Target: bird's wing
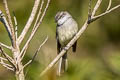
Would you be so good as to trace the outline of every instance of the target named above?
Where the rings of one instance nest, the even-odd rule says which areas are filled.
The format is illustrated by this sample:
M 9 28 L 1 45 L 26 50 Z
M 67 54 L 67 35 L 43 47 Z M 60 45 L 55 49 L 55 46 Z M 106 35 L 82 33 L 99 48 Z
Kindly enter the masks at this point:
M 59 54 L 61 50 L 61 45 L 58 38 L 57 29 L 56 31 L 56 35 L 57 47 L 57 53 Z
M 76 52 L 77 40 L 72 46 L 73 53 L 74 52 Z

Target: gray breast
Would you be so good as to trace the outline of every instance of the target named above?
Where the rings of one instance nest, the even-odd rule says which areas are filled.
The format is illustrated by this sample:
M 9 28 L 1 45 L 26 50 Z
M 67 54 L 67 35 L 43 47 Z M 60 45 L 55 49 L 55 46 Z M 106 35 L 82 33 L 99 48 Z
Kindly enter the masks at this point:
M 57 27 L 58 38 L 60 42 L 61 45 L 64 46 L 70 41 L 77 32 L 78 30 L 78 26 L 76 22 L 74 21 L 75 20 L 71 18 L 64 23 L 64 24 L 59 27 Z

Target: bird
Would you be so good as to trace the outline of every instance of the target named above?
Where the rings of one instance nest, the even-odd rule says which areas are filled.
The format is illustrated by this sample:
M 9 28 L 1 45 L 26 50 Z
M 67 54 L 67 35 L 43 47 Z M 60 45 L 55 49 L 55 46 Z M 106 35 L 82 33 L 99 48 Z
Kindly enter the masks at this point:
M 56 26 L 56 34 L 57 48 L 57 54 L 59 54 L 62 49 L 65 49 L 65 47 L 73 37 L 77 34 L 78 30 L 78 24 L 77 23 L 73 18 L 69 12 L 65 11 L 60 11 L 56 13 L 55 17 L 55 21 L 57 25 Z M 66 70 L 67 72 L 68 67 L 67 52 L 60 58 L 58 66 L 58 74 L 59 76 L 65 72 Z M 72 46 L 72 51 L 75 52 L 76 52 L 76 50 L 77 40 Z

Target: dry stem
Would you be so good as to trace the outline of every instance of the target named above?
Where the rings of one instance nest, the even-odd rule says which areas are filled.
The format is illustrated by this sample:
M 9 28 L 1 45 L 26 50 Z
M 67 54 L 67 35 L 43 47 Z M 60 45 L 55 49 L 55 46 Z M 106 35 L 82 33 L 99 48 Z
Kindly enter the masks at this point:
M 30 27 L 34 19 L 37 12 L 40 1 L 41 0 L 35 0 L 35 2 L 30 16 L 24 28 L 17 41 L 18 41 L 18 45 L 20 45 L 20 44 L 24 38 Z

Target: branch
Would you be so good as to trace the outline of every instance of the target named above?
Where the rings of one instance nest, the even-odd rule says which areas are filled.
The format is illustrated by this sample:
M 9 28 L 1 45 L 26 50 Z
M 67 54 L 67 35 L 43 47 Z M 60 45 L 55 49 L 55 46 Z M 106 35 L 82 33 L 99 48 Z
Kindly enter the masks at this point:
M 33 34 L 35 34 L 33 33 L 35 29 L 39 19 L 41 12 L 44 2 L 44 0 L 42 0 L 42 1 L 39 12 L 38 11 L 37 19 L 36 20 L 33 28 L 30 36 Z M 29 38 L 26 43 L 21 52 L 21 55 L 18 57 L 22 56 L 21 61 L 22 59 L 23 58 L 25 54 L 29 44 L 32 39 L 33 38 Z M 34 36 L 35 35 L 33 35 L 33 36 Z
M 32 59 L 32 63 L 33 62 L 36 56 L 40 50 L 43 45 L 47 42 L 48 38 L 48 35 L 46 38 L 39 47 L 35 53 Z M 21 58 L 21 61 L 24 57 L 25 53 L 24 53 Z
M 28 65 L 32 63 L 32 60 L 30 60 L 22 67 L 24 68 L 28 66 Z
M 47 4 L 41 17 L 40 20 L 31 34 L 29 38 L 23 48 L 20 53 L 19 58 L 21 57 L 24 51 L 29 44 L 32 39 L 34 35 L 37 31 L 39 27 L 42 22 L 48 8 L 50 1 L 51 0 L 48 0 Z
M 11 27 L 13 28 L 13 26 L 10 14 L 8 7 L 7 0 L 3 0 L 3 1 L 5 8 L 6 13 L 8 18 L 8 22 Z
M 14 30 L 11 17 L 10 14 L 8 7 L 7 0 L 3 0 L 3 1 L 5 8 L 6 13 L 8 18 L 8 22 L 10 26 L 11 34 L 13 44 L 12 42 L 12 44 L 14 48 L 16 47 L 15 36 Z
M 104 16 L 109 13 L 119 8 L 120 6 L 120 5 L 118 5 L 114 7 L 109 10 L 105 10 L 107 11 L 97 16 L 95 16 L 90 20 L 93 21 L 94 21 L 98 19 L 103 16 Z
M 1 61 L 0 64 L 9 70 L 14 71 L 14 68 L 10 65 Z
M 41 48 L 47 41 L 48 40 L 48 36 L 42 43 L 36 51 L 34 55 L 33 54 L 33 58 L 29 61 L 27 61 L 29 62 L 25 64 L 24 67 L 24 68 L 28 66 L 33 63 L 34 60 Z M 25 74 L 27 74 L 27 73 L 29 69 L 28 67 Z
M 56 58 L 41 72 L 40 77 L 43 76 L 44 74 L 46 74 L 47 71 L 50 70 L 58 61 L 65 54 L 66 51 L 68 51 L 69 48 L 78 40 L 87 28 L 89 24 L 88 24 L 88 20 L 85 21 L 84 25 L 82 26 L 82 28 L 79 30 L 79 32 L 73 37 L 73 39 L 66 45 L 65 49 L 62 49 L 62 51 L 59 53 L 59 55 L 56 56 Z M 96 14 L 96 12 L 98 9 L 102 1 L 102 0 L 98 0 L 94 8 L 93 12 L 92 12 L 92 17 L 94 17 L 95 14 Z M 112 8 L 112 10 L 109 11 L 109 14 L 112 11 L 118 8 L 118 6 L 120 6 L 120 5 L 117 6 L 116 7 Z M 92 23 L 93 21 L 89 23 Z M 106 15 L 106 14 L 105 14 Z M 102 16 L 101 17 L 102 17 Z M 95 20 L 94 20 L 95 21 Z
M 1 46 L 0 47 L 0 53 L 6 58 L 9 63 L 15 67 L 14 63 L 15 63 L 13 59 L 11 58 L 13 57 L 11 57 L 4 52 Z
M 4 61 L 8 61 L 9 60 L 2 57 L 0 57 L 0 64 L 9 70 L 14 71 L 14 70 L 13 66 L 4 62 Z M 0 52 L 1 54 L 2 52 L 3 51 Z
M 47 42 L 48 38 L 48 35 L 46 38 L 39 47 L 35 53 L 32 59 L 32 63 L 33 62 L 36 56 L 40 50 L 43 45 Z
M 96 12 L 98 9 L 102 1 L 103 0 L 98 0 L 93 10 L 91 17 L 93 17 L 96 13 Z
M 11 50 L 12 49 L 11 46 L 8 46 L 0 42 L 0 45 L 6 48 Z
M 19 72 L 17 73 L 19 73 L 26 67 L 33 61 L 31 60 L 30 60 L 21 68 L 23 69 L 19 70 Z
M 8 61 L 8 60 L 2 57 L 0 57 L 0 60 Z
M 17 41 L 18 41 L 18 45 L 20 45 L 25 36 L 29 29 L 34 19 L 37 12 L 40 1 L 41 0 L 35 0 L 35 2 L 30 16 L 24 28 Z
M 91 6 L 91 2 L 93 1 L 89 0 L 88 13 L 88 25 L 91 21 L 92 11 Z
M 51 0 L 48 0 L 47 3 L 47 4 L 41 17 L 37 25 L 36 26 L 36 27 L 33 32 L 33 36 L 34 34 L 37 30 L 41 24 L 45 15 L 48 8 Z
M 23 67 L 22 69 L 23 69 L 31 64 L 32 64 L 32 63 L 40 50 L 43 45 L 47 42 L 48 38 L 48 36 L 42 43 L 37 50 L 34 55 L 32 59 L 27 62 Z M 24 56 L 22 56 L 21 60 L 22 60 Z M 27 70 L 28 72 L 28 69 Z M 20 71 L 21 73 L 21 70 Z M 27 75 L 27 72 L 26 73 Z
M 109 10 L 111 6 L 112 2 L 112 0 L 109 0 L 109 4 L 107 10 Z
M 16 39 L 17 41 L 18 32 L 17 34 L 18 30 L 18 26 L 16 16 L 14 12 L 13 13 L 14 17 L 12 18 L 14 18 L 15 28 L 15 33 Z
M 11 41 L 11 42 L 13 46 L 13 41 L 11 31 L 11 29 L 9 25 L 7 20 L 6 19 L 6 18 L 1 10 L 0 11 L 0 20 L 4 25 L 7 31 Z
M 34 26 L 32 30 L 32 33 L 35 29 L 37 24 L 41 14 L 44 3 L 44 0 L 42 0 L 40 8 L 38 13 L 37 18 L 35 22 Z

